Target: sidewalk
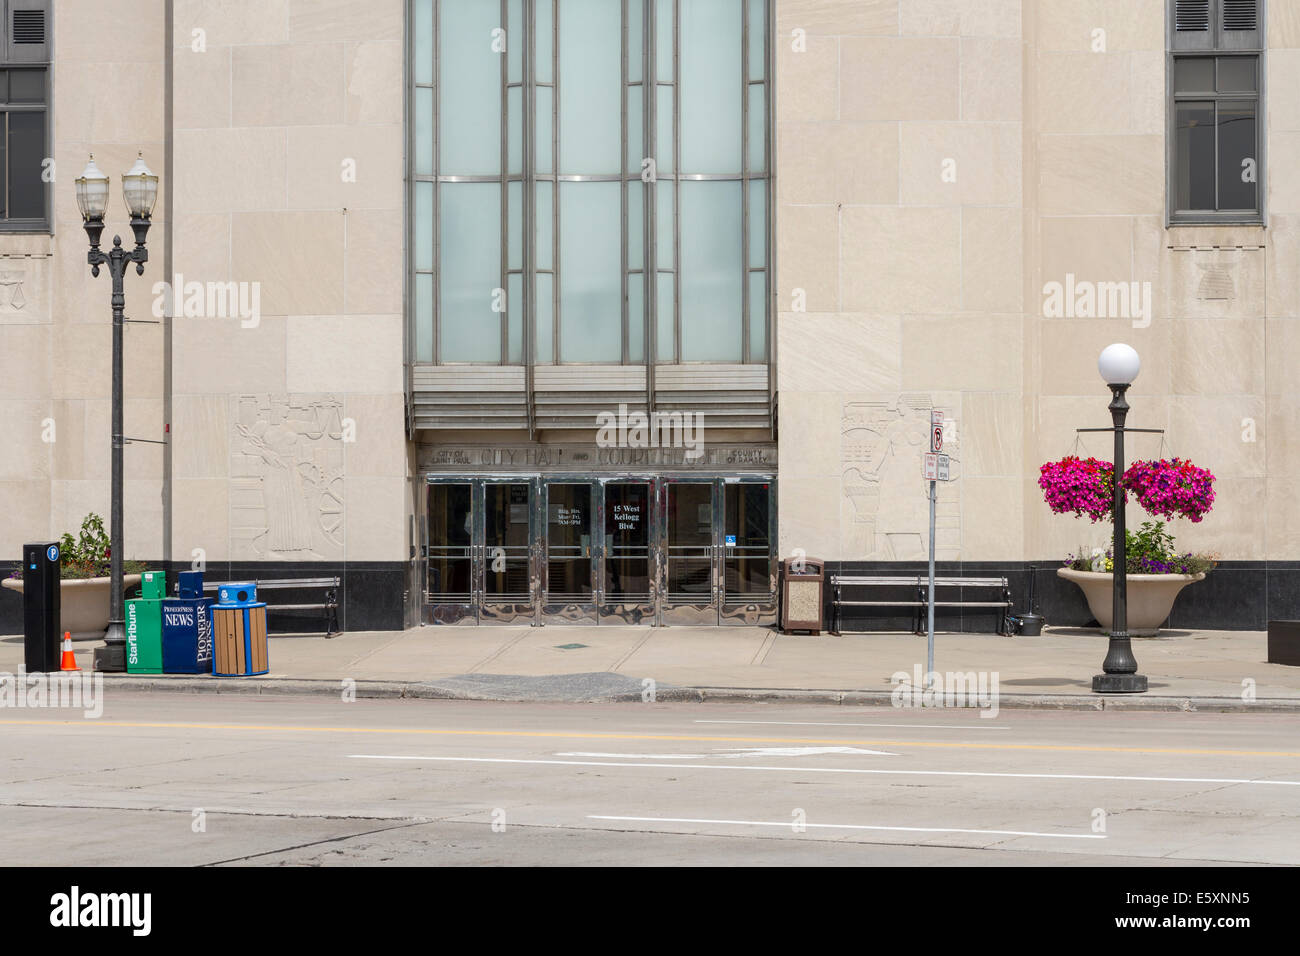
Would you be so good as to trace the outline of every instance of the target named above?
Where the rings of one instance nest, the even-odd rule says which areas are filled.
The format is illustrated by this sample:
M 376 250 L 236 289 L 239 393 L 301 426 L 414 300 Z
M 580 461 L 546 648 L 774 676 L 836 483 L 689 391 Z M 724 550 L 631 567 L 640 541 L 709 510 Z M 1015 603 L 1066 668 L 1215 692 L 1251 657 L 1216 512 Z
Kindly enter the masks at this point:
M 423 627 L 401 632 L 354 632 L 327 639 L 317 635 L 289 635 L 270 638 L 270 674 L 257 678 L 216 678 L 206 675 L 104 675 L 115 686 L 142 690 L 339 694 L 344 680 L 353 680 L 358 697 L 412 697 L 505 700 L 641 700 L 647 677 L 655 682 L 656 700 L 775 700 L 889 704 L 893 673 L 925 668 L 926 640 L 909 634 L 879 633 L 813 637 L 780 634 L 763 627 L 545 627 Z M 1087 628 L 1049 628 L 1039 638 L 945 633 L 936 635 L 936 672 L 998 672 L 1002 707 L 1188 710 L 1300 710 L 1300 668 L 1266 663 L 1265 632 L 1171 630 L 1156 638 L 1134 638 L 1134 652 L 1151 688 L 1146 695 L 1124 697 L 1093 695 L 1089 686 L 1106 653 L 1106 638 Z M 0 637 L 0 672 L 16 672 L 23 666 L 22 636 Z M 89 670 L 93 641 L 74 644 L 80 666 Z M 1254 680 L 1254 702 L 1243 701 L 1243 681 Z

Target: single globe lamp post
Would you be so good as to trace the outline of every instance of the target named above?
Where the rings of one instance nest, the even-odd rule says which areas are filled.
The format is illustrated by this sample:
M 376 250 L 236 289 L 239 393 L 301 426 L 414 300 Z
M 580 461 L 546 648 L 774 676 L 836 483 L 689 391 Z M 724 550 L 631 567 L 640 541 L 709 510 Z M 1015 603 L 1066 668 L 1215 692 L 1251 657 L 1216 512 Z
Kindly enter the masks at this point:
M 1124 438 L 1126 418 L 1129 408 L 1124 395 L 1139 373 L 1141 365 L 1138 353 L 1129 345 L 1117 343 L 1104 348 L 1098 360 L 1098 370 L 1113 396 L 1109 406 L 1112 418 L 1114 438 L 1113 505 L 1113 614 L 1108 650 L 1103 666 L 1104 673 L 1093 676 L 1092 689 L 1098 693 L 1145 693 L 1149 687 L 1146 676 L 1138 674 L 1127 628 L 1126 530 L 1122 477 L 1124 472 Z
M 110 177 L 97 167 L 92 155 L 81 176 L 75 182 L 75 194 L 90 244 L 88 259 L 93 277 L 99 275 L 101 265 L 107 265 L 111 273 L 112 339 L 110 572 L 110 611 L 104 646 L 95 650 L 95 670 L 124 671 L 126 666 L 122 563 L 123 558 L 123 347 L 124 301 L 123 276 L 129 263 L 135 263 L 137 274 L 142 274 L 148 257 L 145 241 L 157 195 L 159 178 L 151 172 L 140 156 L 122 178 L 123 194 L 135 240 L 135 248 L 129 251 L 122 247 L 120 236 L 114 236 L 112 249 L 106 253 L 99 248 L 110 189 Z

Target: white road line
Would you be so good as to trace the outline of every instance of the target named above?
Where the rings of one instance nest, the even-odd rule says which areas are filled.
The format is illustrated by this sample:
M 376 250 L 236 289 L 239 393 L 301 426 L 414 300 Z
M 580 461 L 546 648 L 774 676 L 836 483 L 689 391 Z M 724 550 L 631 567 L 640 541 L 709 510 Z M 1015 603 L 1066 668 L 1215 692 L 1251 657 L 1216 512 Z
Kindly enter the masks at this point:
M 840 747 L 746 748 L 715 748 L 711 753 L 692 753 L 662 754 L 601 752 L 558 752 L 555 756 L 568 757 L 579 757 L 670 760 L 675 759 L 706 759 L 712 757 L 738 758 L 751 757 L 819 756 L 830 754 L 875 755 L 898 756 L 896 753 L 844 746 Z
M 861 723 L 835 722 L 777 721 L 750 720 L 697 719 L 693 723 L 710 724 L 743 724 L 766 725 L 807 726 L 875 727 L 922 729 L 957 729 L 966 730 L 973 729 L 997 731 L 1010 731 L 1011 727 L 982 724 L 960 725 L 939 725 L 929 724 L 921 725 L 867 722 Z
M 599 761 L 399 755 L 352 754 L 351 759 L 401 760 L 542 765 L 595 766 L 635 768 L 703 769 L 805 773 L 816 772 L 857 774 L 1007 778 L 1194 783 L 1300 786 L 1300 780 L 1275 780 L 1240 778 L 1199 778 L 997 772 L 904 770 L 816 767 L 795 765 L 779 766 L 680 764 L 654 762 L 638 763 Z
M 948 833 L 1076 839 L 1107 839 L 1105 834 L 1076 834 L 957 828 L 884 826 L 872 825 L 802 823 L 802 827 L 853 830 L 932 833 Z M 676 823 L 757 826 L 792 828 L 792 822 L 751 821 L 711 819 L 641 817 L 630 816 L 588 815 L 588 819 L 630 822 Z

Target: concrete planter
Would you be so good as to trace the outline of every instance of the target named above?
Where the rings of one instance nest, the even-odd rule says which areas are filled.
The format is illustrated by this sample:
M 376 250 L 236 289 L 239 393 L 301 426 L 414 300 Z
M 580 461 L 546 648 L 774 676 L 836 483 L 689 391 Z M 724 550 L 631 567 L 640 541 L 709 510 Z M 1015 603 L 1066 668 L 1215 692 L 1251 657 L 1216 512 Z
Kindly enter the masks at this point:
M 1178 594 L 1187 585 L 1204 579 L 1205 572 L 1194 575 L 1159 574 L 1127 574 L 1127 622 L 1129 634 L 1135 636 L 1154 636 L 1168 617 Z M 1091 612 L 1106 633 L 1112 628 L 1113 597 L 1113 575 L 1108 572 L 1079 571 L 1068 568 L 1061 568 L 1057 570 L 1058 576 L 1076 583 L 1083 591 Z
M 70 632 L 74 640 L 102 640 L 108 627 L 110 607 L 110 578 L 106 576 L 86 579 L 61 579 L 60 584 L 60 604 L 61 630 Z M 124 594 L 140 583 L 141 574 L 127 574 L 122 576 Z M 23 593 L 23 583 L 21 579 L 4 579 L 3 587 Z

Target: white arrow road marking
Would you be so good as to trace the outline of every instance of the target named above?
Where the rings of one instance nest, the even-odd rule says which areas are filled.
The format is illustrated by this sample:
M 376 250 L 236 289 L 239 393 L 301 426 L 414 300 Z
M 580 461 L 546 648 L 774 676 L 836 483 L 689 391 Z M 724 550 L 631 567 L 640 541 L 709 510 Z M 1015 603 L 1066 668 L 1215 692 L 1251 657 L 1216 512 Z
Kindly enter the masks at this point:
M 651 763 L 617 763 L 608 761 L 401 755 L 353 754 L 350 759 L 396 760 L 574 766 L 598 766 L 643 769 L 700 769 L 807 773 L 816 772 L 849 774 L 935 776 L 1067 780 L 1093 780 L 1116 781 L 1300 786 L 1300 780 L 1281 780 L 1238 778 L 1196 778 L 1106 775 L 917 770 L 892 770 L 837 767 L 811 767 L 804 765 L 771 766 L 736 764 L 722 765 Z
M 717 748 L 715 752 L 700 754 L 654 754 L 632 753 L 582 752 L 559 752 L 555 756 L 639 759 L 700 759 L 721 756 L 730 759 L 745 757 L 807 756 L 833 754 L 883 755 L 899 755 L 894 753 L 845 746 L 833 747 L 747 748 Z
M 1077 834 L 958 828 L 928 827 L 914 827 L 838 824 L 802 823 L 801 827 L 854 830 L 931 833 L 949 833 L 1077 839 L 1106 839 L 1106 834 Z M 793 824 L 789 821 L 778 822 L 710 819 L 641 817 L 629 816 L 588 815 L 588 819 L 629 822 L 705 824 L 777 827 L 789 829 Z

